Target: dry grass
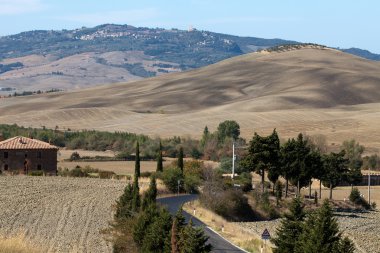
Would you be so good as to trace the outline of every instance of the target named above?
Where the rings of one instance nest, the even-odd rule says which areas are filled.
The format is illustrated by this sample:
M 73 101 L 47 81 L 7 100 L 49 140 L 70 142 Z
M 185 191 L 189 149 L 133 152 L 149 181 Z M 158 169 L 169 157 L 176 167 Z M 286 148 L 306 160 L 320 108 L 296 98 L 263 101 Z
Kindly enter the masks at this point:
M 60 128 L 83 129 L 92 129 L 114 131 L 119 130 L 164 137 L 189 135 L 199 137 L 207 124 L 212 132 L 221 121 L 228 119 L 239 121 L 243 137 L 250 138 L 254 131 L 265 135 L 276 128 L 282 138 L 294 137 L 300 132 L 326 135 L 331 148 L 336 147 L 346 139 L 354 138 L 367 147 L 367 152 L 380 152 L 380 134 L 378 130 L 380 101 L 380 63 L 366 60 L 334 50 L 303 49 L 280 53 L 260 54 L 250 54 L 226 60 L 207 67 L 187 72 L 165 75 L 136 82 L 109 85 L 72 92 L 6 99 L 2 99 L 0 106 L 0 121 L 4 123 L 16 123 L 21 125 L 39 127 L 44 125 L 53 129 L 57 124 Z
M 6 237 L 0 236 L 0 253 L 39 253 L 43 251 L 43 250 L 35 246 L 28 242 L 27 241 L 24 234 L 19 234 L 13 237 Z
M 172 194 L 167 188 L 164 184 L 162 180 L 158 179 L 156 179 L 157 191 L 157 197 L 164 197 L 172 195 Z M 147 191 L 149 187 L 150 182 L 150 178 L 141 177 L 140 179 L 139 177 L 139 182 L 140 194 L 143 195 L 145 191 Z M 132 178 L 129 182 L 132 184 Z
M 239 225 L 239 223 L 230 222 L 225 220 L 225 219 L 211 211 L 201 206 L 198 200 L 186 203 L 183 208 L 184 210 L 193 215 L 219 233 L 228 240 L 250 252 L 259 252 L 262 245 L 261 239 L 255 234 Z M 270 247 L 266 247 L 265 253 L 271 253 Z M 195 216 L 194 213 L 194 207 L 195 209 Z

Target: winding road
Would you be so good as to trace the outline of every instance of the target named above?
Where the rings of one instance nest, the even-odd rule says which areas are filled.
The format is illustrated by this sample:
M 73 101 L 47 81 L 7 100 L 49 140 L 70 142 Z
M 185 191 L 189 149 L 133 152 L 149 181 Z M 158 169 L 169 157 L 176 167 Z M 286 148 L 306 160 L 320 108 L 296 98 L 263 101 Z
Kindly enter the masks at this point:
M 225 253 L 238 252 L 240 253 L 247 252 L 235 246 L 213 231 L 205 224 L 193 216 L 184 211 L 183 213 L 187 221 L 191 218 L 195 226 L 204 226 L 205 233 L 209 238 L 208 242 L 213 246 L 212 252 Z M 170 213 L 174 215 L 177 211 L 184 203 L 197 199 L 199 197 L 194 194 L 192 195 L 183 195 L 163 198 L 157 199 L 158 202 L 167 207 Z

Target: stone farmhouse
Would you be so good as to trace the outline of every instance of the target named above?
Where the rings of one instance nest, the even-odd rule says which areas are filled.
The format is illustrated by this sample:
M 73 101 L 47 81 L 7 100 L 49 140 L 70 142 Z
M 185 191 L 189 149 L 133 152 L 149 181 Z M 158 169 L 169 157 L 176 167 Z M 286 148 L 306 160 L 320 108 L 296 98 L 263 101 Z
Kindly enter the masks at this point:
M 28 174 L 34 171 L 43 171 L 44 174 L 49 175 L 57 175 L 57 156 L 58 148 L 48 143 L 34 139 L 18 136 L 0 142 L 0 169 L 2 173 L 11 174 Z

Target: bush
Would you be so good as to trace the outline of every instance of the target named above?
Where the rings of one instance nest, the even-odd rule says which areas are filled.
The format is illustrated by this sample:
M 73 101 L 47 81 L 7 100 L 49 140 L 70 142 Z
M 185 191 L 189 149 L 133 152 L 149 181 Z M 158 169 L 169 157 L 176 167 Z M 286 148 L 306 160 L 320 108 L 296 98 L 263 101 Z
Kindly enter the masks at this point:
M 358 188 L 354 187 L 351 192 L 349 197 L 350 201 L 357 205 L 361 206 L 366 209 L 370 209 L 371 207 L 369 203 L 362 197 L 360 191 L 359 192 Z
M 73 177 L 87 177 L 90 175 L 87 172 L 83 171 L 81 167 L 78 166 L 74 168 L 75 169 L 70 170 L 68 176 Z
M 255 191 L 254 197 L 256 201 L 257 204 L 260 208 L 265 214 L 268 218 L 273 219 L 277 218 L 280 216 L 278 212 L 276 210 L 273 204 L 270 202 L 269 197 L 269 192 L 265 192 L 261 194 L 259 192 Z
M 37 170 L 39 171 L 32 171 L 28 173 L 28 175 L 33 176 L 43 176 L 44 174 L 45 173 L 41 170 Z
M 104 179 L 110 179 L 114 177 L 117 174 L 111 171 L 100 171 L 99 173 L 98 171 L 99 178 Z
M 146 171 L 147 172 L 142 172 L 140 173 L 140 177 L 148 177 L 148 178 L 155 174 L 154 172 Z
M 244 172 L 239 175 L 239 176 L 234 179 L 235 180 L 235 184 L 239 184 L 242 191 L 247 192 L 251 191 L 252 189 L 252 177 L 250 173 Z
M 183 176 L 182 171 L 178 168 L 166 168 L 161 175 L 163 181 L 165 185 L 171 192 L 176 193 L 178 190 L 178 181 L 180 181 L 180 187 L 179 191 L 182 192 L 183 190 Z
M 198 188 L 201 182 L 200 178 L 198 176 L 189 174 L 191 175 L 186 175 L 184 181 L 184 188 L 185 192 L 190 193 L 194 193 L 198 192 Z
M 80 160 L 79 159 L 81 158 L 78 152 L 73 152 L 70 157 L 70 161 Z
M 229 220 L 242 220 L 247 218 L 247 213 L 249 220 L 253 218 L 251 214 L 252 210 L 248 203 L 248 199 L 244 195 L 243 191 L 240 189 L 232 188 L 225 185 L 222 180 L 216 177 L 208 179 L 205 183 L 201 194 L 199 198 L 202 205 Z
M 206 196 L 203 192 L 201 198 L 201 202 L 207 207 L 212 210 L 219 215 L 220 215 L 227 219 L 232 220 L 238 220 L 244 210 L 249 207 L 247 198 L 244 196 L 242 191 L 238 189 L 231 188 L 221 192 L 214 194 L 216 195 Z

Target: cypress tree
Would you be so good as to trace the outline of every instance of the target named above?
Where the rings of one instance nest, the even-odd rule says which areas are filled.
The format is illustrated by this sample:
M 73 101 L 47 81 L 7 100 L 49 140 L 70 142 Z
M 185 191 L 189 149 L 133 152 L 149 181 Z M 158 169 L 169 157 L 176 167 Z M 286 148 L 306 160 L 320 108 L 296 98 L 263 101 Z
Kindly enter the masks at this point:
M 122 220 L 127 218 L 131 216 L 133 195 L 132 190 L 132 186 L 129 182 L 128 184 L 124 189 L 124 193 L 122 194 L 117 202 L 115 217 L 116 220 Z
M 280 225 L 277 231 L 277 237 L 270 240 L 278 247 L 273 249 L 273 253 L 289 253 L 294 252 L 296 245 L 297 238 L 299 237 L 302 232 L 302 223 L 305 217 L 304 207 L 303 207 L 301 199 L 298 197 L 293 199 L 292 203 L 290 207 L 290 213 L 285 214 L 285 219 L 282 220 Z
M 180 169 L 181 169 L 181 170 L 183 174 L 184 164 L 184 159 L 183 161 L 184 157 L 183 149 L 184 148 L 180 147 L 178 158 L 177 164 Z
M 137 212 L 139 211 L 140 203 L 139 186 L 138 178 L 135 174 L 133 185 L 132 193 L 133 197 L 132 202 L 132 210 L 133 212 Z
M 136 177 L 140 177 L 140 156 L 139 147 L 139 143 L 137 140 L 136 147 L 135 163 L 135 175 Z
M 161 140 L 159 144 L 159 149 L 157 159 L 157 167 L 156 171 L 158 172 L 162 172 L 163 170 L 163 162 L 162 153 L 162 149 Z
M 151 179 L 149 187 L 147 191 L 145 192 L 142 205 L 142 209 L 144 210 L 151 204 L 155 203 L 156 201 L 157 193 L 157 189 L 156 180 L 155 176 L 152 176 Z
M 330 253 L 339 252 L 341 234 L 339 231 L 337 220 L 333 217 L 333 213 L 332 209 L 329 204 L 328 200 L 324 200 L 322 207 L 315 212 L 309 215 L 305 222 L 302 233 L 298 238 L 296 245 L 295 252 L 298 253 Z

